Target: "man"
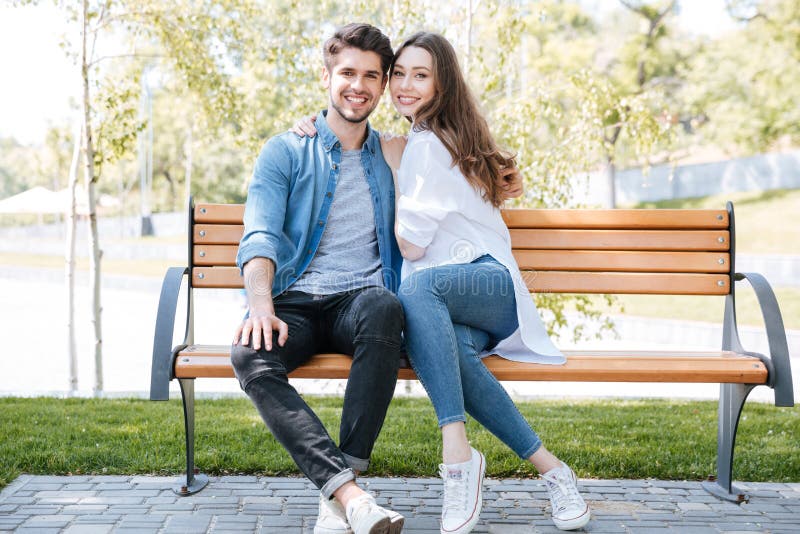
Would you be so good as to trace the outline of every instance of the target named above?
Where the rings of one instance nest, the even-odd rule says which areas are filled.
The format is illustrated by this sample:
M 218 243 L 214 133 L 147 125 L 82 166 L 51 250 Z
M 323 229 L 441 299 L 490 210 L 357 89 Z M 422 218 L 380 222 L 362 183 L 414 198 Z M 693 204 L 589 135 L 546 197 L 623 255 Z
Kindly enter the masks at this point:
M 268 140 L 257 161 L 244 213 L 245 231 L 236 261 L 243 273 L 250 313 L 236 331 L 231 358 L 237 378 L 277 440 L 285 447 L 303 473 L 321 489 L 320 511 L 315 534 L 401 532 L 403 517 L 382 508 L 355 483 L 355 472 L 365 470 L 395 388 L 399 364 L 403 313 L 395 294 L 401 258 L 394 237 L 394 189 L 391 172 L 382 157 L 378 135 L 366 122 L 383 93 L 393 52 L 388 38 L 372 26 L 354 23 L 340 28 L 324 45 L 323 86 L 329 91 L 329 109 L 317 115 L 318 136 L 302 139 L 288 132 Z M 289 383 L 286 375 L 320 351 L 353 354 L 353 361 L 345 393 L 338 448 L 312 410 Z
M 396 293 L 402 260 L 394 236 L 394 186 L 390 170 L 383 158 L 378 135 L 366 120 L 377 105 L 385 87 L 392 54 L 389 38 L 368 24 L 349 24 L 337 30 L 324 46 L 323 86 L 329 91 L 329 109 L 316 115 L 316 136 L 300 137 L 288 132 L 268 140 L 256 163 L 245 209 L 245 231 L 236 261 L 243 273 L 250 313 L 236 331 L 231 356 L 236 376 L 276 439 L 285 447 L 304 474 L 320 489 L 320 510 L 314 533 L 319 534 L 401 532 L 404 517 L 380 506 L 355 483 L 356 472 L 366 470 L 397 381 L 403 314 Z M 338 448 L 305 401 L 289 383 L 286 375 L 318 352 L 339 352 L 354 355 L 345 393 Z M 509 197 L 521 195 L 520 177 L 514 174 L 505 185 Z

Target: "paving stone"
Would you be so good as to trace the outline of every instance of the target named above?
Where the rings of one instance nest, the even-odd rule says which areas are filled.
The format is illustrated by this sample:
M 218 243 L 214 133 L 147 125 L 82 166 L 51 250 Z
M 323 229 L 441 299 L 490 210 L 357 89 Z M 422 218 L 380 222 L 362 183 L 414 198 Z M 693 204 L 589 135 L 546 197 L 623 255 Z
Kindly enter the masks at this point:
M 621 522 L 617 521 L 599 521 L 592 519 L 585 528 L 586 531 L 593 532 L 625 532 L 625 530 L 622 526 Z
M 80 515 L 76 516 L 74 523 L 79 524 L 93 524 L 97 523 L 102 524 L 115 524 L 120 518 L 119 514 L 114 514 L 102 513 L 102 515 Z
M 295 527 L 302 526 L 301 518 L 297 517 L 275 516 L 267 516 L 262 518 L 261 522 L 262 528 L 271 527 Z
M 71 515 L 38 515 L 29 518 L 22 525 L 23 528 L 39 528 L 43 527 L 47 528 L 54 527 L 64 527 L 70 523 L 75 517 Z
M 503 524 L 490 524 L 488 527 L 488 532 L 492 534 L 533 534 L 538 531 L 531 525 Z
M 32 504 L 30 505 L 24 505 L 19 507 L 15 512 L 16 514 L 23 515 L 45 515 L 54 514 L 58 513 L 62 508 L 58 506 L 44 505 L 40 505 Z
M 766 512 L 786 512 L 787 510 L 784 506 L 777 504 L 762 503 L 756 502 L 749 503 L 744 503 L 740 506 L 742 510 L 765 513 Z
M 64 530 L 62 534 L 105 534 L 109 533 L 113 529 L 113 525 L 101 525 L 72 525 L 68 527 Z
M 103 476 L 93 476 L 88 479 L 88 482 L 97 483 L 117 483 L 130 482 L 133 477 L 129 476 L 101 475 Z
M 278 480 L 273 482 L 267 483 L 266 488 L 274 490 L 303 490 L 307 489 L 307 485 L 301 482 L 285 481 Z
M 99 497 L 87 497 L 80 500 L 80 504 L 104 504 L 108 505 L 127 504 L 135 505 L 136 504 L 142 504 L 145 498 L 141 497 Z
M 64 513 L 76 515 L 97 514 L 106 511 L 108 508 L 108 506 L 102 505 L 92 505 L 77 504 L 73 505 L 68 505 L 63 507 L 62 512 Z
M 686 502 L 684 503 L 677 503 L 678 508 L 683 511 L 691 511 L 689 510 L 696 511 L 700 510 L 703 511 L 712 511 L 709 505 L 704 503 L 690 502 Z

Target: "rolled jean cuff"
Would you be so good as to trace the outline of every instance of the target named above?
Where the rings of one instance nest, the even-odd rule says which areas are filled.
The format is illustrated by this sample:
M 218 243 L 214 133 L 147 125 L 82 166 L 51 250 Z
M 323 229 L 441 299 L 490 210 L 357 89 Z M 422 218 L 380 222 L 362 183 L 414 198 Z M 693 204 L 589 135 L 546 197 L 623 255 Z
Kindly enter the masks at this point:
M 459 415 L 447 417 L 438 421 L 438 426 L 440 428 L 448 424 L 460 422 L 466 423 L 466 416 L 462 414 L 463 415 Z
M 369 459 L 362 459 L 354 457 L 342 452 L 342 454 L 345 459 L 347 463 L 354 471 L 363 472 L 369 469 Z
M 519 455 L 521 459 L 526 460 L 540 449 L 542 445 L 542 441 L 539 439 L 537 439 L 532 446 L 527 449 L 524 453 Z
M 355 480 L 355 474 L 353 470 L 348 468 L 335 475 L 324 484 L 320 490 L 321 494 L 327 499 L 331 499 L 334 492 L 347 482 Z

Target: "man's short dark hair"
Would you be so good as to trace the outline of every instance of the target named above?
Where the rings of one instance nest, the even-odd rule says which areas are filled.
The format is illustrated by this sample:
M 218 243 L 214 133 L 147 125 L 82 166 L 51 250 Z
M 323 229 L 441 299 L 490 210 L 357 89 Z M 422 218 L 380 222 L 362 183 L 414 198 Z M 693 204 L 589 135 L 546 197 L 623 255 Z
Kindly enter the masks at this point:
M 323 47 L 323 55 L 326 68 L 330 72 L 335 62 L 335 56 L 345 48 L 352 47 L 364 51 L 377 53 L 381 59 L 382 72 L 386 75 L 393 58 L 393 51 L 391 47 L 390 39 L 377 28 L 365 23 L 351 23 L 338 28 L 334 34 L 325 43 Z

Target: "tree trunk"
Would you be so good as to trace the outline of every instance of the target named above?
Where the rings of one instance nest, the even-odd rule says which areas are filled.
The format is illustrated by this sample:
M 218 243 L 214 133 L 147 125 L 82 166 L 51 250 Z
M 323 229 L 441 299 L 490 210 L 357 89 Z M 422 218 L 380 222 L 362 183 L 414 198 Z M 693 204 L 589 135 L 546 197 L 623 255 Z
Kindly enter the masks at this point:
M 191 121 L 188 129 L 187 136 L 184 147 L 185 159 L 185 203 L 186 201 L 185 209 L 188 209 L 188 204 L 191 193 L 192 172 L 193 158 L 193 133 L 194 121 Z
M 471 52 L 472 38 L 473 9 L 473 0 L 466 0 L 466 10 L 465 33 L 465 37 L 466 41 L 465 45 L 464 66 L 464 77 L 468 82 L 470 78 L 471 60 L 472 50 Z
M 616 208 L 616 189 L 615 178 L 616 170 L 613 157 L 610 154 L 607 158 L 607 162 L 605 171 L 606 173 L 606 179 L 608 186 L 608 208 L 612 209 Z
M 69 360 L 69 388 L 70 394 L 74 394 L 78 388 L 77 365 L 77 356 L 74 315 L 75 309 L 75 269 L 76 225 L 77 221 L 76 214 L 77 209 L 76 194 L 81 144 L 82 128 L 76 128 L 74 140 L 74 148 L 68 178 L 68 188 L 70 201 L 67 215 L 66 230 L 65 273 L 67 292 L 67 344 Z
M 91 306 L 94 337 L 94 354 L 95 368 L 94 393 L 99 395 L 103 390 L 102 350 L 101 301 L 101 252 L 99 244 L 97 224 L 95 184 L 96 179 L 94 165 L 94 149 L 91 125 L 91 107 L 89 77 L 89 59 L 87 55 L 87 33 L 89 24 L 88 9 L 88 0 L 84 0 L 82 18 L 82 65 L 84 133 L 83 137 L 85 180 L 87 196 L 89 227 L 90 261 L 90 284 L 92 291 Z

